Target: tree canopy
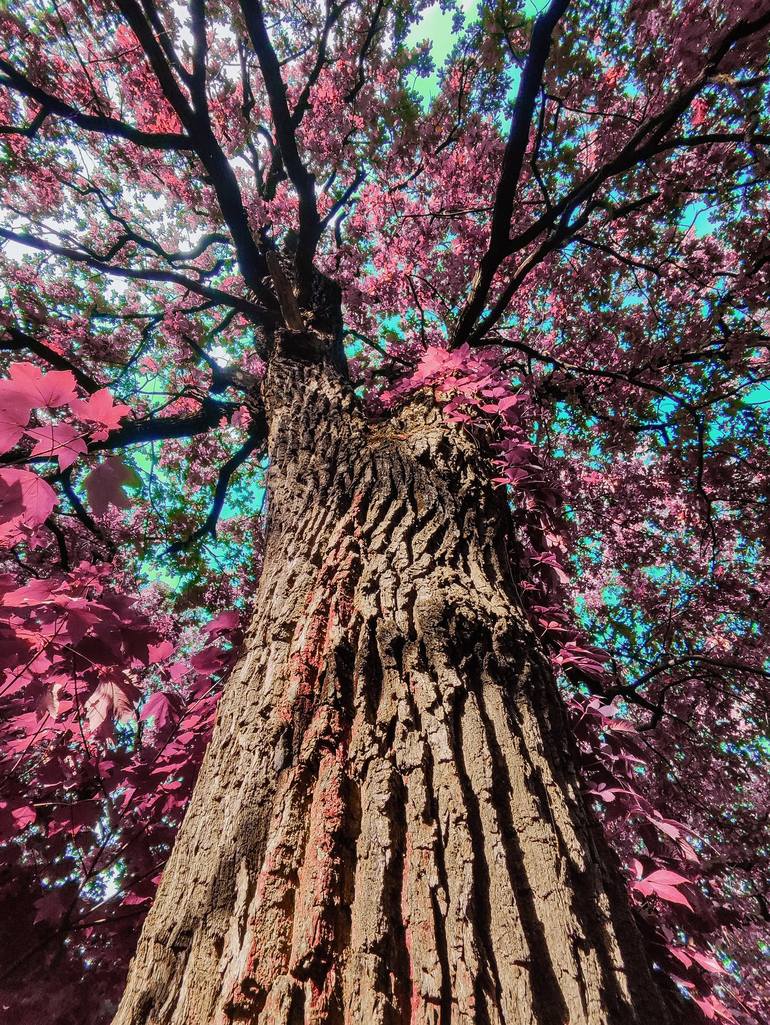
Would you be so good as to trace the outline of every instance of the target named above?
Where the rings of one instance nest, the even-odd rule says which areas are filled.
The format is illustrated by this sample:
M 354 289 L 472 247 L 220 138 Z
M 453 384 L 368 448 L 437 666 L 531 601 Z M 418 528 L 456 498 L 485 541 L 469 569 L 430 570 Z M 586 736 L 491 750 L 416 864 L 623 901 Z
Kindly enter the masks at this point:
M 0 773 L 2 1002 L 24 1022 L 107 1021 L 209 738 L 222 681 L 238 648 L 260 566 L 266 423 L 258 389 L 278 328 L 304 326 L 342 289 L 344 369 L 371 415 L 387 418 L 405 397 L 426 388 L 453 422 L 492 448 L 494 482 L 509 495 L 518 534 L 511 553 L 530 618 L 558 673 L 574 729 L 585 787 L 623 863 L 654 961 L 711 1021 L 763 1022 L 770 1016 L 768 814 L 770 376 L 768 2 L 651 2 L 325 0 L 318 4 L 224 0 L 24 0 L 0 4 L 0 354 L 0 668 Z

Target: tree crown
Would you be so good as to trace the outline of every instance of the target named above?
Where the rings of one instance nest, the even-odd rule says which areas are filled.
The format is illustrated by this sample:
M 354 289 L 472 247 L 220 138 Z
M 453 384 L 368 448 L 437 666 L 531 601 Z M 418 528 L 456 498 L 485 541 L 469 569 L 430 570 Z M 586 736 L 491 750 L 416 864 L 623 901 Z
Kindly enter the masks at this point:
M 121 976 L 137 923 L 151 898 L 211 728 L 220 682 L 231 662 L 259 566 L 267 425 L 259 388 L 279 336 L 311 335 L 378 418 L 425 389 L 450 420 L 489 443 L 492 479 L 510 495 L 524 599 L 569 700 L 587 787 L 628 867 L 632 898 L 651 924 L 655 956 L 710 1018 L 762 1020 L 770 999 L 760 983 L 767 946 L 767 794 L 768 424 L 768 4 L 758 0 L 719 5 L 696 2 L 412 4 L 393 0 L 330 0 L 314 5 L 152 0 L 0 6 L 1 301 L 0 488 L 2 495 L 3 794 L 0 815 L 11 870 L 0 879 L 2 916 L 15 924 L 7 963 L 42 993 L 58 992 L 62 1019 L 79 1012 L 86 983 L 95 1021 Z M 444 31 L 432 54 L 427 31 Z

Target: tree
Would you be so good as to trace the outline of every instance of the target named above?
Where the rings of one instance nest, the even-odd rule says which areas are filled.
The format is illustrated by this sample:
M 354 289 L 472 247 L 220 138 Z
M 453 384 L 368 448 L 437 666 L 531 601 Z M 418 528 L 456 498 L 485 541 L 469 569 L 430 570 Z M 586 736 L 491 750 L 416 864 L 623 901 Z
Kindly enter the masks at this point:
M 3 1004 L 19 1022 L 345 1022 L 617 1023 L 767 1020 L 767 895 L 768 533 L 768 70 L 769 3 L 498 3 L 463 5 L 334 0 L 319 4 L 138 0 L 30 2 L 0 8 L 0 123 L 3 185 L 0 421 L 2 686 Z M 452 24 L 446 60 L 435 62 L 421 32 Z

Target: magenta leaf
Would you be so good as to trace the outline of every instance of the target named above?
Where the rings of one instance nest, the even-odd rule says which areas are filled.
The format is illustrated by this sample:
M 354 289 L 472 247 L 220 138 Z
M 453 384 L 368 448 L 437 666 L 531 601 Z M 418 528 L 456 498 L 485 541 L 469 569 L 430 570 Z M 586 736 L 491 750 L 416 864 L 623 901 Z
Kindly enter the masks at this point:
M 105 515 L 110 505 L 124 509 L 130 507 L 130 499 L 123 489 L 126 485 L 137 486 L 140 482 L 134 471 L 128 467 L 120 457 L 112 455 L 96 466 L 86 478 L 84 484 L 92 511 L 97 516 Z
M 210 635 L 213 638 L 222 633 L 234 630 L 239 626 L 240 620 L 240 616 L 238 612 L 232 610 L 221 613 L 214 619 L 207 624 L 204 628 Z
M 30 410 L 29 403 L 21 396 L 10 393 L 0 393 L 0 454 L 10 451 L 19 441 L 29 420 Z M 0 385 L 4 384 L 0 380 Z
M 26 434 L 37 441 L 32 451 L 32 456 L 53 456 L 57 458 L 61 470 L 65 469 L 73 463 L 79 455 L 87 452 L 87 447 L 81 435 L 70 424 L 49 424 L 42 427 L 32 428 L 27 428 Z
M 10 396 L 27 404 L 29 409 L 40 408 L 54 408 L 70 403 L 77 398 L 75 387 L 75 378 L 70 371 L 55 371 L 43 372 L 35 365 L 28 363 L 11 363 L 9 370 L 9 379 L 0 381 L 0 405 L 4 404 L 6 397 Z
M 109 389 L 103 388 L 95 392 L 86 400 L 76 400 L 71 403 L 71 408 L 78 418 L 85 421 L 101 425 L 106 430 L 94 432 L 94 440 L 102 440 L 107 437 L 108 432 L 117 428 L 121 420 L 131 412 L 130 407 L 124 404 L 116 403 Z
M 39 476 L 29 471 L 3 467 L 0 472 L 0 540 L 9 541 L 19 536 L 19 528 L 25 527 L 30 528 L 37 527 L 45 521 L 57 503 L 57 497 L 50 485 Z
M 670 870 L 661 869 L 654 871 L 644 878 L 633 882 L 631 887 L 644 896 L 655 896 L 668 903 L 683 905 L 693 911 L 691 903 L 687 898 L 676 886 L 683 884 L 687 884 L 691 881 Z

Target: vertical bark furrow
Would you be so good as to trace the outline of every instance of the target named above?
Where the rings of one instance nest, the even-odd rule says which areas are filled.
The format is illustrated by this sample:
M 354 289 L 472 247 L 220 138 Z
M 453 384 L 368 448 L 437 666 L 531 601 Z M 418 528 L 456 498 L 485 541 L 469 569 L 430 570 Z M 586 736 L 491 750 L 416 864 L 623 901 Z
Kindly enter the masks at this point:
M 263 387 L 270 434 L 266 551 L 253 620 L 240 663 L 229 679 L 196 790 L 140 942 L 115 1025 L 577 1025 L 665 1025 L 668 1019 L 644 958 L 621 888 L 582 807 L 555 686 L 518 602 L 506 560 L 509 522 L 503 499 L 490 488 L 477 446 L 444 420 L 428 396 L 418 397 L 385 425 L 367 422 L 350 390 L 324 362 L 306 363 L 277 354 Z
M 492 848 L 497 830 L 489 809 L 484 803 L 486 786 L 485 746 L 470 712 L 471 694 L 466 692 L 459 696 L 455 704 L 453 728 L 453 751 L 458 770 L 458 777 L 467 815 L 473 858 L 473 883 L 472 906 L 477 943 L 483 957 L 484 971 L 477 976 L 475 984 L 479 1021 L 490 1021 L 490 1016 L 485 1011 L 487 1001 L 493 994 L 500 1019 L 504 1020 L 515 1009 L 503 1007 L 503 986 L 497 960 L 496 949 L 503 934 L 507 944 L 512 938 L 495 920 L 499 900 L 507 907 L 514 896 L 509 887 L 500 887 L 494 876 L 496 856 Z M 501 954 L 506 954 L 506 946 L 501 946 Z

